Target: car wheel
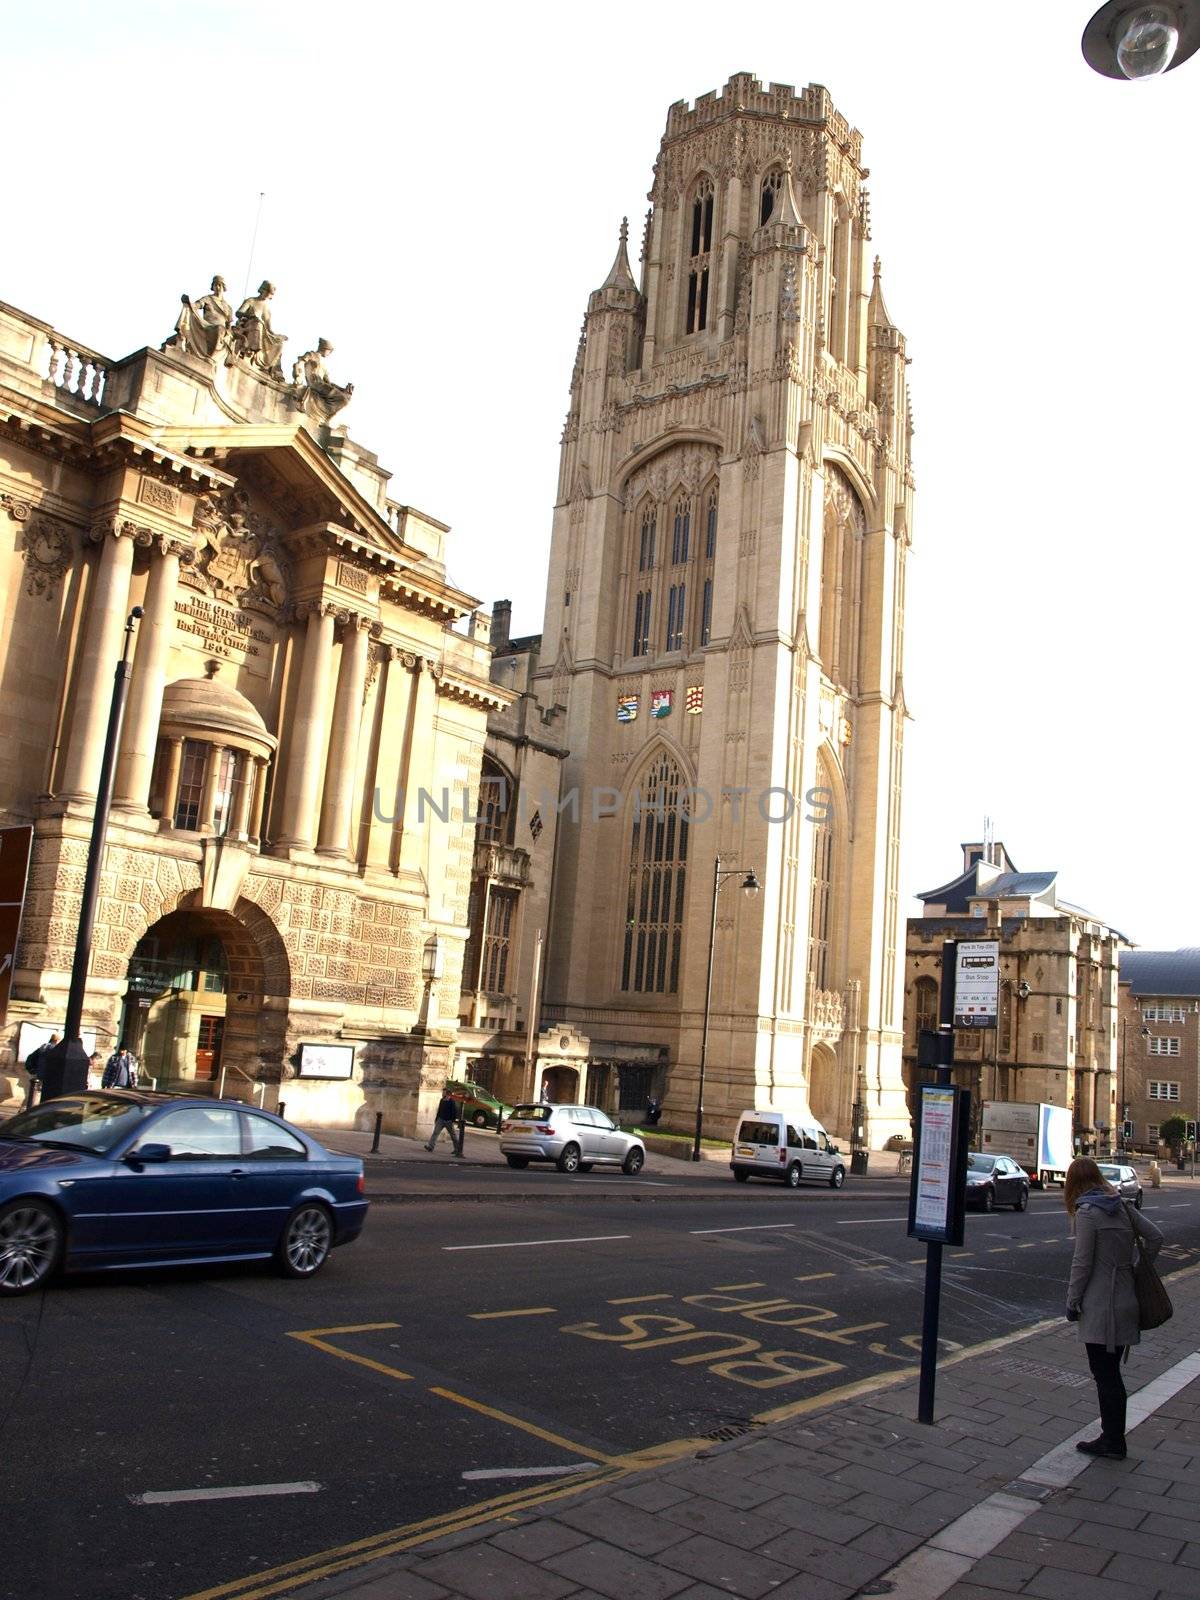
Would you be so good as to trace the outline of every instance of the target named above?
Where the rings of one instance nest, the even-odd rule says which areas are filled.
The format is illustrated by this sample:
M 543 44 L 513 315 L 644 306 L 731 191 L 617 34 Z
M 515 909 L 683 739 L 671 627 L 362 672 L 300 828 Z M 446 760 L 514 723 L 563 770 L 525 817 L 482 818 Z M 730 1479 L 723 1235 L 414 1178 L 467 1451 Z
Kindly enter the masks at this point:
M 626 1175 L 633 1176 L 640 1172 L 644 1164 L 644 1152 L 639 1148 L 635 1147 L 628 1152 L 622 1164 L 622 1170 Z
M 473 1116 L 473 1124 L 478 1128 L 485 1128 L 488 1124 L 488 1118 L 486 1112 L 480 1111 Z
M 1022 1188 L 1017 1200 L 1014 1204 L 1013 1209 L 1017 1212 L 1023 1212 L 1027 1210 L 1029 1203 L 1029 1192 L 1027 1188 Z
M 332 1248 L 333 1226 L 331 1215 L 325 1206 L 318 1202 L 306 1202 L 295 1209 L 287 1220 L 278 1250 L 279 1267 L 285 1276 L 297 1279 L 311 1278 L 323 1266 Z
M 557 1161 L 558 1170 L 565 1173 L 574 1173 L 579 1169 L 581 1152 L 577 1144 L 571 1143 L 564 1147 Z
M 32 1291 L 44 1285 L 58 1265 L 62 1254 L 65 1236 L 62 1221 L 52 1207 L 37 1199 L 30 1198 L 15 1201 L 0 1209 L 0 1295 L 14 1296 Z
M 991 1213 L 994 1205 L 994 1192 L 991 1186 L 983 1188 L 980 1198 L 980 1208 L 985 1213 Z
M 523 1156 L 508 1154 L 506 1157 L 507 1164 L 512 1168 L 519 1169 L 526 1169 L 529 1165 L 529 1158 Z
M 831 1188 L 835 1189 L 839 1189 L 843 1186 L 845 1179 L 845 1170 L 843 1166 L 839 1166 L 834 1169 L 830 1175 L 829 1182 Z
M 1141 1210 L 1143 1203 L 1143 1195 L 1140 1190 L 1135 1199 L 1134 1204 L 1136 1209 Z
M 795 1189 L 799 1187 L 802 1179 L 802 1169 L 800 1163 L 794 1162 L 787 1167 L 784 1177 L 784 1181 L 789 1188 Z
M 733 1175 L 736 1181 L 740 1183 L 744 1183 L 748 1181 L 750 1175 L 747 1171 L 739 1169 L 735 1169 Z

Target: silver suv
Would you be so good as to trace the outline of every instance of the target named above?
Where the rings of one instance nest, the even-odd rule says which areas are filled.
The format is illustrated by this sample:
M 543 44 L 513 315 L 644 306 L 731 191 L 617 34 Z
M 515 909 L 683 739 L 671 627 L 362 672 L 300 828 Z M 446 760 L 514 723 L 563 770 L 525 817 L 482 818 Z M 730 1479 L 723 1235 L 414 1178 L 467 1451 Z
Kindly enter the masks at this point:
M 637 1136 L 623 1132 L 608 1115 L 596 1107 L 564 1104 L 518 1104 L 501 1127 L 499 1146 L 511 1168 L 526 1168 L 531 1161 L 554 1162 L 563 1173 L 585 1172 L 598 1164 L 618 1166 L 629 1176 L 639 1173 L 645 1162 L 645 1146 Z

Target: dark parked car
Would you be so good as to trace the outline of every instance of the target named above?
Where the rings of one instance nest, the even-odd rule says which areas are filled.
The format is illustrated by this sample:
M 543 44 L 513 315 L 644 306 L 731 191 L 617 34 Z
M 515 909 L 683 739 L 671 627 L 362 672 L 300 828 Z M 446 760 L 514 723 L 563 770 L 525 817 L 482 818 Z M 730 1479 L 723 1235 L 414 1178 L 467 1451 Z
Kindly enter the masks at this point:
M 969 1153 L 966 1180 L 966 1204 L 988 1212 L 998 1205 L 1010 1206 L 1017 1211 L 1025 1211 L 1029 1205 L 1030 1180 L 1024 1170 L 1009 1157 L 978 1153 Z
M 331 1249 L 358 1237 L 367 1211 L 362 1160 L 333 1153 L 277 1116 L 231 1101 L 181 1097 L 146 1091 L 113 1089 L 55 1098 L 0 1124 L 0 1296 L 24 1293 L 42 1286 L 59 1266 L 73 1270 L 157 1266 L 274 1258 L 285 1276 L 308 1279 L 321 1268 Z

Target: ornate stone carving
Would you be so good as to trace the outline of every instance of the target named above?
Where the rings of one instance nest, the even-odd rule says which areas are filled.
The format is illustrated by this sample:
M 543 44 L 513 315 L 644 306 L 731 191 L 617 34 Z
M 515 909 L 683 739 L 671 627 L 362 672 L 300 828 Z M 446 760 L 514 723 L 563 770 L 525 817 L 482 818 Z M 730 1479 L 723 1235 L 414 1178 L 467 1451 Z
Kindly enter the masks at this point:
M 27 521 L 33 509 L 30 503 L 7 494 L 0 495 L 0 504 L 4 507 L 11 519 L 20 523 Z
M 324 358 L 333 351 L 332 343 L 319 337 L 316 349 L 307 351 L 294 363 L 292 373 L 292 399 L 308 416 L 326 423 L 348 403 L 353 393 L 353 384 L 339 386 L 330 380 Z
M 185 294 L 181 296 L 181 308 L 173 335 L 160 347 L 164 350 L 172 347 L 212 360 L 226 344 L 233 317 L 232 308 L 224 297 L 226 286 L 224 279 L 218 275 L 211 280 L 210 292 L 194 302 Z
M 697 491 L 717 467 L 719 452 L 716 446 L 694 443 L 673 446 L 660 453 L 633 475 L 627 486 L 625 498 L 627 505 L 636 505 L 647 492 L 658 502 L 666 499 L 680 486 L 692 493 Z
M 139 480 L 137 495 L 138 501 L 172 514 L 177 511 L 179 498 L 178 491 L 154 478 L 143 477 Z
M 231 356 L 238 356 L 249 364 L 282 381 L 284 377 L 281 358 L 286 336 L 272 331 L 269 302 L 275 292 L 275 286 L 268 280 L 264 280 L 255 295 L 246 298 L 238 310 L 228 340 Z
M 41 595 L 48 599 L 52 598 L 74 557 L 74 540 L 71 531 L 63 524 L 41 513 L 24 522 L 23 537 L 27 592 L 31 595 Z
M 284 560 L 278 541 L 261 516 L 251 510 L 248 496 L 241 490 L 233 489 L 203 495 L 197 501 L 194 516 L 199 542 L 192 581 L 218 598 L 240 605 L 256 600 L 277 609 L 287 605 L 288 583 Z

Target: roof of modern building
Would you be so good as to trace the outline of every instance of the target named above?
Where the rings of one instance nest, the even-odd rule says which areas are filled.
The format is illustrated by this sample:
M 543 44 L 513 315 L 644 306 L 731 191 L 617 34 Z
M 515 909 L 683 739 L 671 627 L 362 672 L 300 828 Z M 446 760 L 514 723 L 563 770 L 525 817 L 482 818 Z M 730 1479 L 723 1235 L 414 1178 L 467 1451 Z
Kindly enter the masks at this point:
M 974 898 L 992 899 L 1018 897 L 1041 897 L 1053 889 L 1057 879 L 1057 873 L 1053 871 L 1043 872 L 1014 872 L 1003 874 L 975 891 Z
M 1172 951 L 1131 950 L 1121 953 L 1119 973 L 1120 982 L 1129 986 L 1133 994 L 1151 996 L 1200 996 L 1200 947 L 1187 947 Z

